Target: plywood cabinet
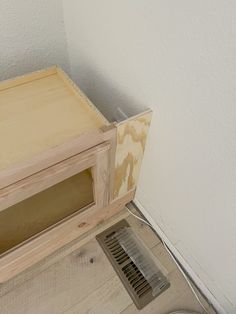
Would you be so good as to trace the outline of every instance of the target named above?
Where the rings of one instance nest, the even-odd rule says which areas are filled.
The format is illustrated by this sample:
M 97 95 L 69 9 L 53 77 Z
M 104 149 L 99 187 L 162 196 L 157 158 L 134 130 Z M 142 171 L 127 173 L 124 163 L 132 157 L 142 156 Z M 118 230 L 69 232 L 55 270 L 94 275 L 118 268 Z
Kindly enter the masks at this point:
M 52 68 L 0 83 L 0 240 L 0 282 L 7 280 L 95 226 L 117 212 L 128 202 L 133 199 L 151 117 L 150 110 L 119 124 L 110 123 L 95 107 L 81 91 L 67 76 L 59 67 Z

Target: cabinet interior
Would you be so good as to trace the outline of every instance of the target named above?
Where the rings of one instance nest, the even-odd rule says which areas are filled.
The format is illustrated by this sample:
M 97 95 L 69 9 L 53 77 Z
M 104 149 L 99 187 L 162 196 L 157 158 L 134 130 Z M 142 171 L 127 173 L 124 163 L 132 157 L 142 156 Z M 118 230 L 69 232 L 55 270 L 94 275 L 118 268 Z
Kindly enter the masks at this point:
M 69 216 L 89 205 L 94 203 L 93 181 L 91 169 L 87 169 L 47 189 L 0 212 L 0 254 L 4 253 L 15 247 L 46 229 L 54 225 Z

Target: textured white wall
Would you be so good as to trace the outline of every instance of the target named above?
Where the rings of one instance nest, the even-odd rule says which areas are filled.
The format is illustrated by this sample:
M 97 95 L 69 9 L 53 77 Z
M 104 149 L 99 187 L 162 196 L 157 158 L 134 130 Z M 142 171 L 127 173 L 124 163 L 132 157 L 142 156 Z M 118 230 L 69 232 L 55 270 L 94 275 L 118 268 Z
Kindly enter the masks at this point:
M 137 195 L 139 201 L 166 235 L 200 279 L 217 298 L 229 313 L 236 313 L 236 161 L 236 1 L 208 0 L 181 0 L 177 1 L 165 0 L 102 0 L 98 1 L 86 0 L 64 0 L 66 28 L 73 75 L 95 103 L 111 117 L 117 104 L 132 113 L 138 107 L 151 106 L 155 111 Z
M 62 4 L 62 0 L 42 0 L 38 1 L 22 0 L 0 0 L 0 80 L 5 79 L 28 72 L 36 70 L 56 64 L 60 65 L 67 71 L 69 71 L 69 66 L 63 18 Z

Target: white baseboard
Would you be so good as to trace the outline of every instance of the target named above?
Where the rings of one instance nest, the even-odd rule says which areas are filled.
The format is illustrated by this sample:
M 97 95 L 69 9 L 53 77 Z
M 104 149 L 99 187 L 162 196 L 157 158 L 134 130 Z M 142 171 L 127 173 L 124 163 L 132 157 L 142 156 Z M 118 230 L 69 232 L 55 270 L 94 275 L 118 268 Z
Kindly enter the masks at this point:
M 135 197 L 134 202 L 135 204 L 140 210 L 145 217 L 150 223 L 153 227 L 163 242 L 165 242 L 173 254 L 196 285 L 198 288 L 214 307 L 218 313 L 223 314 L 227 314 L 227 312 L 222 307 L 219 303 L 215 297 L 203 283 L 197 275 L 192 269 L 182 256 L 179 251 L 175 248 L 166 235 L 163 231 L 157 224 L 147 211 L 137 199 Z

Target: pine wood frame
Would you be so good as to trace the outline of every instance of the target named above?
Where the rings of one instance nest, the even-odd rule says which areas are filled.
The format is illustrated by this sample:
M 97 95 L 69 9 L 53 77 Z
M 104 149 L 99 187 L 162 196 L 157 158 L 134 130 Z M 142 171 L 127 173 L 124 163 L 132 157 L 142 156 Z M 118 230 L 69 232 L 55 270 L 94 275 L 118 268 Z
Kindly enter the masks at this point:
M 36 80 L 56 74 L 62 79 L 73 95 L 83 102 L 90 113 L 97 115 L 104 127 L 92 129 L 71 140 L 43 151 L 22 162 L 18 163 L 0 171 L 0 211 L 5 210 L 9 207 L 42 191 L 88 168 L 92 169 L 92 173 L 94 185 L 94 203 L 87 206 L 56 224 L 10 250 L 0 256 L 0 283 L 8 280 L 19 273 L 52 253 L 69 242 L 79 237 L 123 209 L 126 204 L 134 198 L 135 191 L 149 125 L 151 118 L 150 110 L 128 119 L 118 124 L 109 123 L 81 91 L 59 67 L 54 67 L 41 71 L 39 71 L 11 80 L 0 83 L 0 92 L 7 89 L 24 84 L 32 80 Z M 126 153 L 132 157 L 132 162 L 126 167 Z M 127 184 L 129 178 L 132 178 L 132 184 Z M 132 172 L 133 167 L 136 173 Z M 121 137 L 125 139 L 121 141 Z
M 23 179 L 16 182 L 0 190 L 0 211 L 7 208 L 72 176 L 86 169 L 91 168 L 94 184 L 94 203 L 87 206 L 81 209 L 76 213 L 62 220 L 51 227 L 46 229 L 32 238 L 22 243 L 16 247 L 0 256 L 0 282 L 6 281 L 15 275 L 53 252 L 58 248 L 73 240 L 89 229 L 99 224 L 99 220 L 107 219 L 111 216 L 113 211 L 116 212 L 116 207 L 123 206 L 133 198 L 132 193 L 127 195 L 124 199 L 109 204 L 110 198 L 110 179 L 112 176 L 112 166 L 111 162 L 114 158 L 113 153 L 115 152 L 111 148 L 111 143 L 114 142 L 114 127 L 107 129 L 104 137 L 108 140 L 81 153 L 64 160 Z M 87 223 L 90 223 L 86 228 Z

